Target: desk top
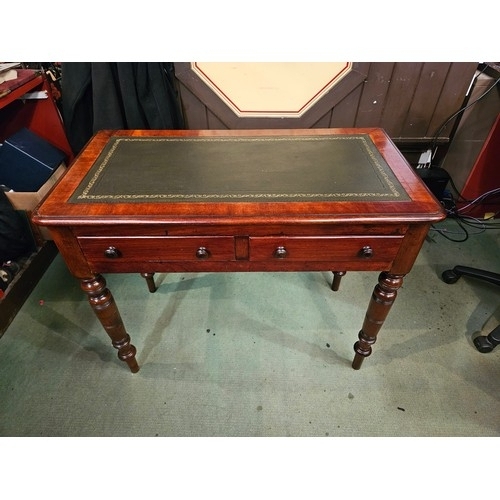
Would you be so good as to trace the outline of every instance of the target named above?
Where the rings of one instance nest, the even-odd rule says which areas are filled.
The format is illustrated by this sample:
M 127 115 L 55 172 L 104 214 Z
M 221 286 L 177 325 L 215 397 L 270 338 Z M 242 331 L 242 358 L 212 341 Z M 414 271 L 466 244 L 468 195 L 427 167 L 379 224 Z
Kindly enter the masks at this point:
M 224 219 L 237 217 L 280 218 L 294 216 L 327 220 L 343 218 L 370 219 L 384 217 L 430 220 L 443 219 L 442 207 L 429 192 L 382 129 L 286 129 L 269 130 L 195 131 L 191 130 L 135 131 L 101 131 L 94 136 L 52 192 L 34 214 L 34 221 L 43 225 L 78 224 L 98 221 L 119 222 L 172 221 L 179 218 L 197 218 Z
M 111 137 L 92 167 L 69 200 L 73 203 L 169 202 L 176 201 L 242 201 L 249 202 L 261 200 L 276 201 L 309 201 L 313 200 L 336 201 L 381 199 L 408 200 L 408 196 L 367 134 L 343 134 L 341 135 L 253 137 Z

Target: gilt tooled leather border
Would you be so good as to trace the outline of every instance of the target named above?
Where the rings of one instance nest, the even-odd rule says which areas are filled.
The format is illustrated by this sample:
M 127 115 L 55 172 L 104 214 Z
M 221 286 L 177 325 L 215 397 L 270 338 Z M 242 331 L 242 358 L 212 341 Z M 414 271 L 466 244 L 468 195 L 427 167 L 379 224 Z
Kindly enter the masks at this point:
M 270 201 L 360 201 L 375 200 L 408 201 L 409 197 L 367 134 L 355 135 L 244 137 L 112 137 L 88 173 L 73 194 L 69 201 L 75 203 L 163 202 Z M 328 149 L 336 141 L 355 141 L 359 149 L 347 149 L 340 152 L 345 155 L 353 153 L 358 156 L 358 171 L 342 172 L 354 189 L 324 190 L 310 190 L 302 192 L 299 185 L 284 192 L 277 189 L 269 191 L 264 174 L 260 188 L 250 192 L 226 187 L 218 192 L 192 192 L 187 183 L 188 179 L 180 179 L 186 184 L 175 192 L 174 182 L 149 176 L 153 184 L 147 188 L 145 192 L 132 192 L 134 182 L 148 180 L 148 175 L 140 165 L 135 165 L 126 173 L 120 168 L 128 162 L 126 148 L 132 143 L 151 143 L 152 148 L 160 146 L 158 153 L 165 155 L 157 160 L 168 161 L 169 149 L 166 145 L 184 144 L 189 143 L 194 147 L 209 143 L 227 143 L 225 147 L 243 143 L 255 146 L 259 144 L 272 144 L 276 146 L 299 146 L 298 141 L 304 144 L 326 145 L 325 153 L 331 152 L 335 153 L 335 147 Z M 339 169 L 350 169 L 350 163 L 341 166 L 335 165 L 335 155 L 333 155 L 331 168 L 325 163 L 324 168 L 329 168 L 331 172 L 339 174 Z M 126 189 L 121 188 L 112 181 L 114 175 L 119 177 L 124 174 L 129 182 Z M 379 189 L 357 191 L 356 186 L 362 186 L 367 179 L 376 184 Z M 259 172 L 253 172 L 252 182 L 258 177 Z M 231 167 L 230 161 L 222 169 Z

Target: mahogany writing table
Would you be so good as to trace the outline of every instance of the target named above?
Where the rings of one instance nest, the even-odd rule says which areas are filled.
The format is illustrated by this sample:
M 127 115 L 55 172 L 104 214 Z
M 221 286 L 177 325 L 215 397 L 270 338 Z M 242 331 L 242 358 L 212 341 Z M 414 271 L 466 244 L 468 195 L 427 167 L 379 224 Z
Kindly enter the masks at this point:
M 140 273 L 146 280 L 150 293 L 155 291 L 154 272 L 332 271 L 334 291 L 346 271 L 381 271 L 354 348 L 353 368 L 359 369 L 364 358 L 369 356 L 378 333 L 395 299 L 404 277 L 413 265 L 431 224 L 444 218 L 442 207 L 429 192 L 382 129 L 249 130 L 101 131 L 94 136 L 33 216 L 35 222 L 48 228 L 71 273 L 79 279 L 93 309 L 111 339 L 120 359 L 126 362 L 132 372 L 137 372 L 136 351 L 130 340 L 113 297 L 106 284 L 103 273 Z

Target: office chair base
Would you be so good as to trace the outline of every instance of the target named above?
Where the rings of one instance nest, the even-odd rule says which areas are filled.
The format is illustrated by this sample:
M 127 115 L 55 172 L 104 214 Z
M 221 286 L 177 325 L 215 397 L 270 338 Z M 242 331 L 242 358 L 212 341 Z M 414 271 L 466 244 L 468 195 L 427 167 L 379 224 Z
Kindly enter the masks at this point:
M 500 285 L 500 274 L 487 271 L 481 269 L 464 266 L 455 266 L 453 269 L 447 270 L 442 273 L 442 278 L 445 283 L 449 284 L 453 284 L 457 282 L 461 276 L 465 276 L 474 278 L 491 283 L 491 284 Z M 491 331 L 489 335 L 485 336 L 481 335 L 473 339 L 473 342 L 477 350 L 482 353 L 490 353 L 496 346 L 500 344 L 500 324 L 495 329 Z
M 488 353 L 492 351 L 496 346 L 500 344 L 500 324 L 495 329 L 491 331 L 489 335 L 485 336 L 479 336 L 473 339 L 473 342 L 477 350 L 482 353 Z
M 497 285 L 500 285 L 500 274 L 490 272 L 475 268 L 464 266 L 455 266 L 453 269 L 444 271 L 442 274 L 442 278 L 444 282 L 448 284 L 452 284 L 456 283 L 461 276 L 466 276 L 471 277 Z

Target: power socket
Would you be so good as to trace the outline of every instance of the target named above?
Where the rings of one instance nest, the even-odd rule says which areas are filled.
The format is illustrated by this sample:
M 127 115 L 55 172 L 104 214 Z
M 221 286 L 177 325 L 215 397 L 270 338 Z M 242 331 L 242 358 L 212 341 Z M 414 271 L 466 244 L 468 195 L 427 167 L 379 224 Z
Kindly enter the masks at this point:
M 428 149 L 420 155 L 418 163 L 420 169 L 421 167 L 426 168 L 430 167 L 432 159 L 432 150 Z

